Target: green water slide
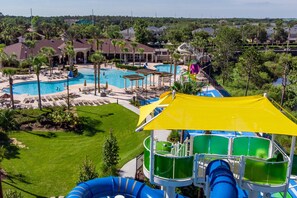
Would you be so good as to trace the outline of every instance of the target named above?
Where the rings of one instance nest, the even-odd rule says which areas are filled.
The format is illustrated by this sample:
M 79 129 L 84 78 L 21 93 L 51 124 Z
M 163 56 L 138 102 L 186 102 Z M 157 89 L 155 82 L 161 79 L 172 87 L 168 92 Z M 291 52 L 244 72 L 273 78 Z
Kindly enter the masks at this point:
M 154 170 L 155 168 L 154 175 L 157 176 L 169 179 L 184 179 L 191 178 L 193 173 L 193 156 L 181 157 L 174 156 L 170 155 L 170 150 L 168 149 L 172 144 L 168 142 L 156 142 L 156 148 L 154 156 Z M 144 144 L 145 148 L 144 155 L 144 165 L 147 170 L 150 170 L 150 137 L 149 137 L 145 139 Z
M 233 144 L 232 155 L 238 156 L 242 155 L 245 156 L 250 156 L 260 158 L 267 159 L 269 155 L 270 143 L 269 139 L 250 137 L 237 137 L 233 139 Z

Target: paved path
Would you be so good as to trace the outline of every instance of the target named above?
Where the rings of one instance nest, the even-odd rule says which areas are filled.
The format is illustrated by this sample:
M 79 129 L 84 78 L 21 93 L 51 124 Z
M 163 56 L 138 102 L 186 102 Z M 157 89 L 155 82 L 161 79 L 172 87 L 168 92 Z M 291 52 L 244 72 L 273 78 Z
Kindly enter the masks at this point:
M 136 159 L 134 158 L 123 166 L 120 170 L 120 176 L 123 177 L 135 178 L 136 168 Z M 156 130 L 154 133 L 154 138 L 160 141 L 166 141 L 168 136 L 170 133 L 170 131 L 168 130 Z M 130 104 L 129 101 L 119 100 L 118 103 L 119 104 L 128 109 L 136 113 L 137 114 L 139 114 L 139 109 L 136 107 Z M 137 133 L 136 131 L 135 133 Z

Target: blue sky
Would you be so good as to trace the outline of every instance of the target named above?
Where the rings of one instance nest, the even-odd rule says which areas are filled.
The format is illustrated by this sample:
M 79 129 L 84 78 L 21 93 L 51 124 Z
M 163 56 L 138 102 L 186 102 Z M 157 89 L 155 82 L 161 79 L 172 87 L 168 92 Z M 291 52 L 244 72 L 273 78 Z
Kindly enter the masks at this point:
M 296 12 L 297 4 L 297 0 L 215 0 L 134 0 L 0 0 L 0 11 L 5 15 L 16 15 L 29 16 L 31 7 L 33 10 L 33 15 L 46 16 L 75 15 L 90 15 L 93 9 L 95 15 L 126 15 L 156 17 L 184 17 L 199 18 L 204 17 L 220 18 L 224 17 L 267 18 L 293 18 L 297 17 Z

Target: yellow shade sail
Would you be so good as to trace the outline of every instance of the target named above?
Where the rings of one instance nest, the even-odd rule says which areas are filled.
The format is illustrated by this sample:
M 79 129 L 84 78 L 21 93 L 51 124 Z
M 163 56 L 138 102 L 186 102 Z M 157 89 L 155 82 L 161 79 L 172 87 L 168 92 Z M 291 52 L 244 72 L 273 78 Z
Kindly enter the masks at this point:
M 195 96 L 176 93 L 175 98 L 169 97 L 163 103 L 167 102 L 168 106 L 156 117 L 145 125 L 143 129 L 148 130 L 174 129 L 185 130 L 213 130 L 236 131 L 261 132 L 273 134 L 281 134 L 297 136 L 297 125 L 289 119 L 274 106 L 266 97 L 262 96 L 234 97 L 215 98 Z M 140 117 L 143 118 L 142 114 L 148 114 L 148 107 L 142 107 L 140 110 Z
M 157 106 L 161 104 L 167 97 L 167 95 L 165 98 L 165 96 L 159 100 L 148 105 L 142 106 L 140 109 L 140 113 L 141 111 L 139 118 L 139 120 L 137 126 L 141 124 L 151 112 L 153 112 L 156 107 L 157 109 Z

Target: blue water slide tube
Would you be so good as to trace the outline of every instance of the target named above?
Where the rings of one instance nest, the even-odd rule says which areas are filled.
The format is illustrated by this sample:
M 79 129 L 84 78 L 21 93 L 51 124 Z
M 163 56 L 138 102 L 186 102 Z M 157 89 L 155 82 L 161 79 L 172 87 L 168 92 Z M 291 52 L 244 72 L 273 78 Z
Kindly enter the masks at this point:
M 215 160 L 208 164 L 206 171 L 206 175 L 208 176 L 208 180 L 210 189 L 210 198 L 221 198 L 222 196 L 230 198 L 237 198 L 238 196 L 238 191 L 236 186 L 236 182 L 231 171 L 230 172 L 230 167 L 228 163 L 226 161 L 220 160 Z
M 135 180 L 126 178 L 119 177 L 115 177 L 109 176 L 111 177 L 99 178 L 91 180 L 78 184 L 67 196 L 67 198 L 98 198 L 110 196 L 112 197 L 118 195 L 122 195 L 127 198 L 164 198 L 164 191 L 151 188 L 144 184 Z M 184 198 L 180 195 L 176 195 L 175 198 Z

